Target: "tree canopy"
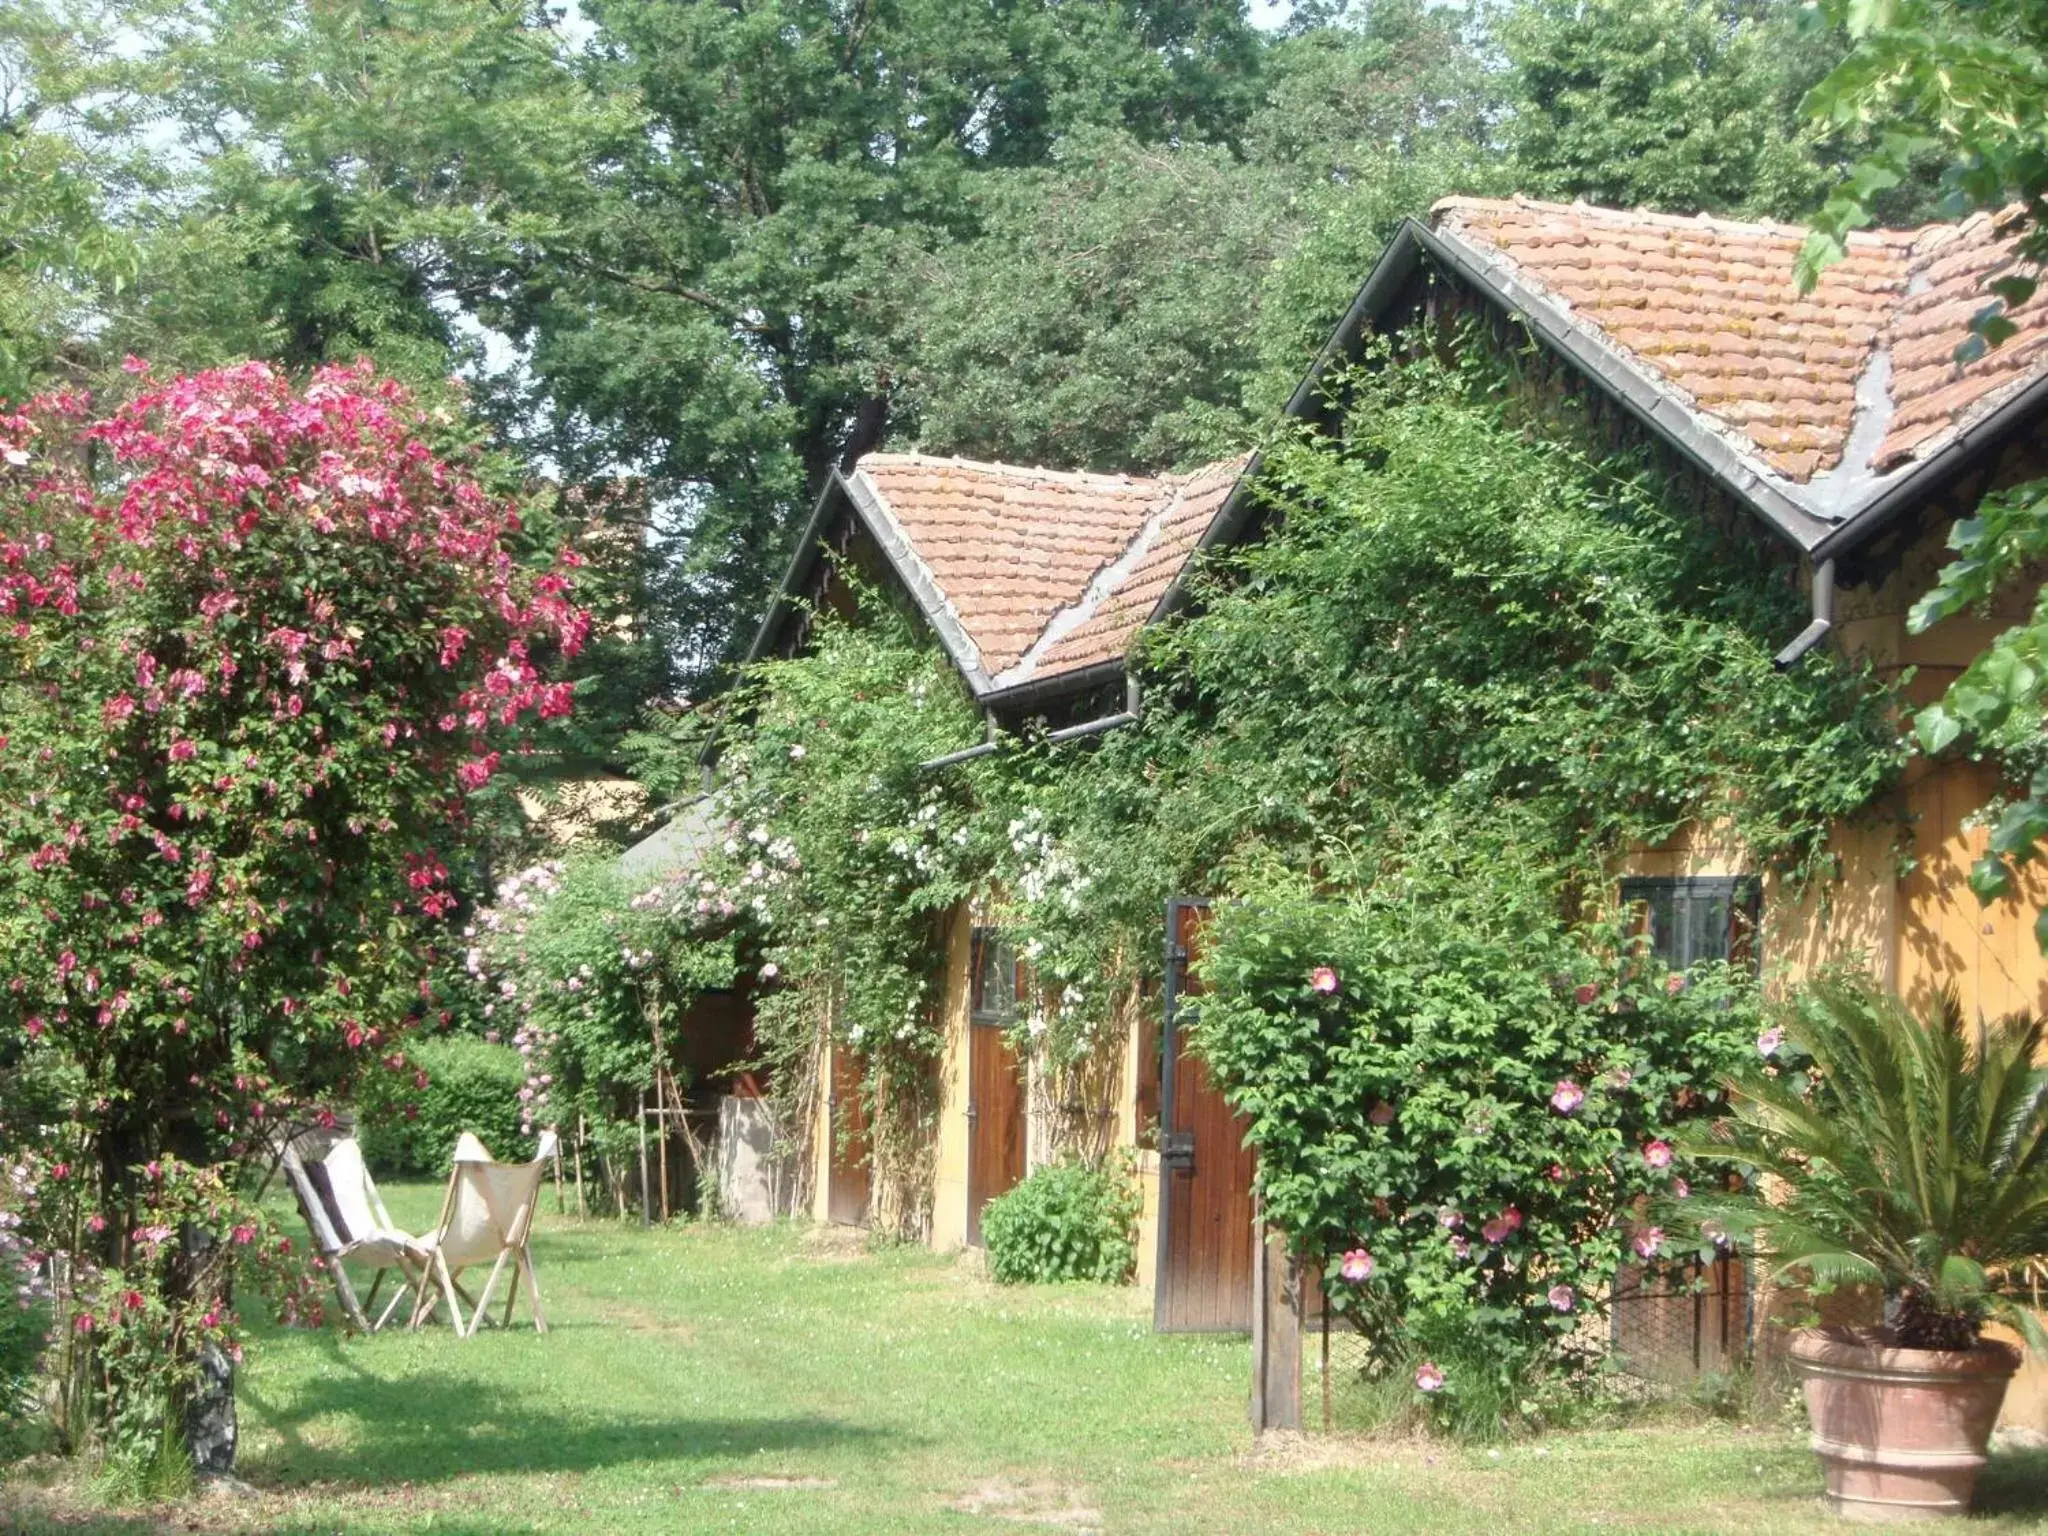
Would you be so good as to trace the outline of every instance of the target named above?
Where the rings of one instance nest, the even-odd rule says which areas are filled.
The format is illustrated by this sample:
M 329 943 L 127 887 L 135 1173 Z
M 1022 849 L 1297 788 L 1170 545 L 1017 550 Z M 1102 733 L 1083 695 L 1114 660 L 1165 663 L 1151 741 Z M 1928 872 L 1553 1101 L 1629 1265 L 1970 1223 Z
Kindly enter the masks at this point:
M 644 504 L 644 560 L 622 575 L 666 672 L 656 691 L 696 692 L 720 679 L 829 469 L 883 442 L 1076 466 L 1154 470 L 1240 447 L 1293 384 L 1397 223 L 1447 192 L 1531 192 L 1791 217 L 1818 210 L 1836 164 L 1868 146 L 1857 123 L 1809 124 L 1799 99 L 1850 47 L 1845 26 L 1802 20 L 1791 0 L 1459 7 L 1404 0 L 1296 8 L 1263 30 L 1236 0 L 1120 0 L 1112 5 L 875 3 L 589 0 L 567 14 L 540 0 L 486 7 L 450 0 L 39 0 L 12 13 L 0 46 L 9 84 L 0 171 L 17 189 L 0 228 L 0 334 L 16 394 L 60 370 L 105 380 L 127 352 L 190 368 L 257 356 L 297 370 L 363 356 L 421 388 L 456 373 L 524 472 L 572 486 L 630 481 Z

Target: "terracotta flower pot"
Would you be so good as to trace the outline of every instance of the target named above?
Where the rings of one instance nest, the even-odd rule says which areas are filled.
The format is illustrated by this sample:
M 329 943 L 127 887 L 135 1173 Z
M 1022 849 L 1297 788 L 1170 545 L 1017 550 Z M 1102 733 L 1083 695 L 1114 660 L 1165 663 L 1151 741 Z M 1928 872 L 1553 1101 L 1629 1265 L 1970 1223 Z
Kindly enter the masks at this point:
M 1872 1522 L 1920 1520 L 1966 1513 L 2007 1386 L 2020 1361 L 2019 1352 L 2004 1343 L 1983 1342 L 1967 1352 L 1891 1348 L 1873 1330 L 1836 1327 L 1795 1333 L 1789 1354 L 1802 1378 L 1812 1431 L 1812 1446 L 1823 1462 L 1830 1504 L 1847 1519 Z

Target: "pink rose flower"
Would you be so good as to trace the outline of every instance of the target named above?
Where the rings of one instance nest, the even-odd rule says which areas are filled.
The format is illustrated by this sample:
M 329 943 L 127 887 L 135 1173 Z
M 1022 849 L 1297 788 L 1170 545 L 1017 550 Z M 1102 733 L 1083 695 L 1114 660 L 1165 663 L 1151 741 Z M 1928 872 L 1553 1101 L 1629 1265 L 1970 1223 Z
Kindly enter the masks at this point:
M 1668 996 L 1674 997 L 1685 991 L 1687 984 L 1687 978 L 1681 973 L 1674 973 L 1666 978 L 1665 989 Z
M 1782 1028 L 1774 1026 L 1759 1033 L 1756 1044 L 1759 1054 L 1767 1058 L 1773 1056 L 1782 1046 L 1784 1036 Z
M 1359 1284 L 1369 1279 L 1375 1271 L 1375 1261 L 1369 1252 L 1361 1248 L 1348 1251 L 1342 1257 L 1340 1273 L 1345 1282 Z
M 1551 1307 L 1559 1313 L 1570 1313 L 1575 1309 L 1576 1295 L 1574 1288 L 1567 1284 L 1560 1283 L 1550 1288 L 1547 1298 Z
M 1682 1177 L 1674 1179 L 1672 1187 L 1675 1197 L 1681 1199 L 1689 1198 L 1690 1192 L 1689 1182 Z
M 1504 1216 L 1496 1216 L 1484 1224 L 1481 1229 L 1481 1235 L 1487 1243 L 1496 1245 L 1504 1241 L 1515 1229 Z
M 1646 1164 L 1653 1169 L 1663 1169 L 1669 1166 L 1673 1157 L 1673 1148 L 1664 1140 L 1652 1140 L 1644 1146 L 1642 1155 Z
M 1309 984 L 1312 990 L 1321 994 L 1331 994 L 1337 991 L 1339 984 L 1337 972 L 1329 966 L 1318 966 L 1312 971 Z
M 1559 1113 L 1569 1115 L 1582 1105 L 1586 1096 L 1584 1090 L 1572 1080 L 1567 1078 L 1558 1081 L 1550 1098 L 1551 1107 Z
M 1632 1240 L 1632 1247 L 1638 1256 L 1646 1260 L 1654 1258 L 1661 1252 L 1664 1236 L 1661 1228 L 1653 1226 L 1637 1232 Z
M 1445 1384 L 1444 1374 L 1433 1362 L 1425 1361 L 1416 1369 L 1415 1380 L 1418 1390 L 1432 1394 L 1440 1390 Z

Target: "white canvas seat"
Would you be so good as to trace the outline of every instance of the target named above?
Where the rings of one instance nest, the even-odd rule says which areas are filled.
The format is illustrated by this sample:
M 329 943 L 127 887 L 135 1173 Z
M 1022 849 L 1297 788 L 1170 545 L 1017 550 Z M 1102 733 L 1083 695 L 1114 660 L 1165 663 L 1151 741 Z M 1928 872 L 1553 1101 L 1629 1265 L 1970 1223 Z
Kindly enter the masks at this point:
M 416 1295 L 427 1270 L 427 1255 L 414 1237 L 393 1225 L 353 1134 L 305 1131 L 285 1142 L 280 1161 L 350 1319 L 373 1333 L 388 1321 L 410 1289 Z M 374 1270 L 371 1289 L 359 1305 L 341 1265 L 346 1259 Z M 402 1278 L 384 1310 L 372 1324 L 367 1317 L 387 1273 L 395 1270 Z
M 429 1283 L 420 1288 L 411 1323 L 416 1330 L 445 1300 L 453 1327 L 465 1337 L 474 1336 L 483 1322 L 495 1290 L 508 1264 L 512 1266 L 501 1325 L 507 1326 L 523 1278 L 536 1331 L 548 1331 L 528 1246 L 531 1224 L 548 1164 L 556 1154 L 556 1132 L 544 1131 L 534 1160 L 518 1164 L 498 1164 L 475 1136 L 465 1132 L 459 1140 L 437 1229 L 419 1240 L 430 1267 Z M 471 1300 L 457 1279 L 465 1269 L 489 1261 L 493 1268 L 466 1321 L 459 1303 Z

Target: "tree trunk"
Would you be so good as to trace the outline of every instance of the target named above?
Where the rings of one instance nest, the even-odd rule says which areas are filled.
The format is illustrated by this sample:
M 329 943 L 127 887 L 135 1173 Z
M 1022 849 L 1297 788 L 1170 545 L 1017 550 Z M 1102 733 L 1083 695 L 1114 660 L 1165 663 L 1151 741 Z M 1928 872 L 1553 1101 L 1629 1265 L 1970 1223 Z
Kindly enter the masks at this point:
M 201 1346 L 195 1380 L 184 1410 L 184 1434 L 194 1468 L 201 1480 L 233 1474 L 237 1442 L 234 1362 L 214 1343 Z
M 237 1441 L 234 1360 L 211 1342 L 200 1345 L 189 1392 L 183 1404 L 183 1432 L 195 1472 L 203 1479 L 233 1474 Z M 216 1279 L 213 1262 L 221 1238 L 188 1224 L 180 1234 L 181 1260 L 172 1271 L 181 1290 L 215 1292 L 206 1298 L 225 1309 L 231 1299 L 226 1281 Z

